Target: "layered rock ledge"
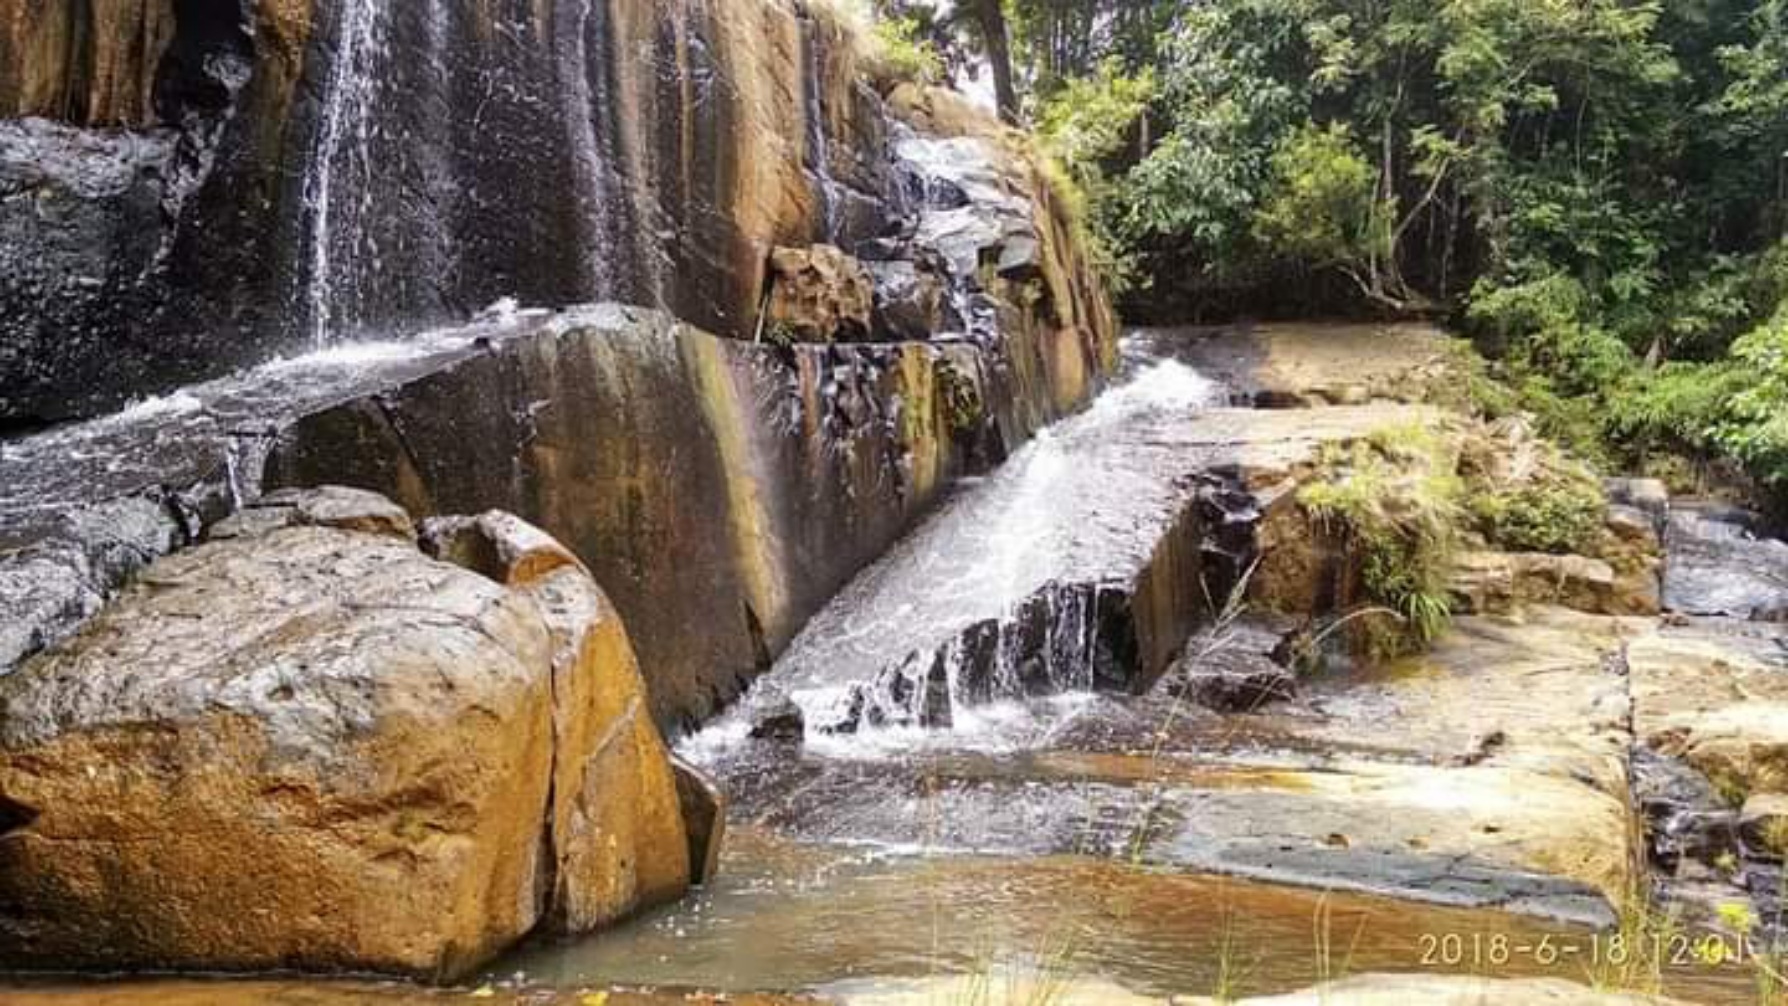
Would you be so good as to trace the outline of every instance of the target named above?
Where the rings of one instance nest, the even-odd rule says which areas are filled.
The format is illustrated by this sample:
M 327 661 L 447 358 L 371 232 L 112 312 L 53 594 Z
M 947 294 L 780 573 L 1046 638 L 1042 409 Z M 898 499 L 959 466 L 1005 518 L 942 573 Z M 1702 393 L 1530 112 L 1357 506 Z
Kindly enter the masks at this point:
M 846 579 L 881 552 L 960 475 L 981 470 L 1090 395 L 1106 366 L 1110 344 L 1078 329 L 1022 328 L 999 341 L 776 347 L 715 338 L 657 312 L 606 306 L 471 327 L 422 340 L 279 363 L 181 393 L 115 418 L 0 445 L 8 479 L 0 518 L 0 597 L 17 616 L 0 629 L 0 665 L 9 665 L 67 635 L 100 608 L 108 594 L 151 559 L 201 539 L 205 527 L 272 488 L 331 483 L 384 492 L 418 515 L 509 509 L 547 529 L 591 567 L 627 620 L 649 681 L 655 717 L 667 726 L 702 718 L 739 690 Z

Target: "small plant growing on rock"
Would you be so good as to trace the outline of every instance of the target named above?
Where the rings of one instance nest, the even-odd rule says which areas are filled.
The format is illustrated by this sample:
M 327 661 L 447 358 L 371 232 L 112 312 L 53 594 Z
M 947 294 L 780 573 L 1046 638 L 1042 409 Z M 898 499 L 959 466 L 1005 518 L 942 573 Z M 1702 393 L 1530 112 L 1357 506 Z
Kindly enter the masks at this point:
M 1443 437 L 1418 425 L 1383 428 L 1361 441 L 1327 447 L 1320 458 L 1318 477 L 1299 493 L 1299 502 L 1314 520 L 1339 539 L 1366 602 L 1387 608 L 1392 616 L 1360 618 L 1358 636 L 1363 649 L 1374 659 L 1390 659 L 1426 648 L 1449 625 L 1452 609 L 1447 585 L 1463 519 L 1462 483 L 1456 474 L 1456 457 Z
M 1544 479 L 1503 491 L 1488 490 L 1472 496 L 1471 511 L 1483 535 L 1495 545 L 1514 551 L 1565 554 L 1589 552 L 1604 524 L 1607 508 L 1605 496 L 1595 482 L 1568 475 Z

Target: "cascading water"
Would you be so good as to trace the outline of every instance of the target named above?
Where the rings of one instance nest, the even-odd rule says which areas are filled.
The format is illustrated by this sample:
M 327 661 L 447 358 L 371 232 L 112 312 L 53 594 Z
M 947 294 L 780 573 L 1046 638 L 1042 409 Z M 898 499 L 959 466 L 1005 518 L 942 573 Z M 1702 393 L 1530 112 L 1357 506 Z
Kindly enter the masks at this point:
M 375 164 L 373 146 L 379 88 L 377 72 L 386 55 L 389 19 L 385 0 L 346 0 L 341 8 L 336 49 L 324 98 L 315 152 L 310 160 L 304 187 L 307 259 L 303 296 L 312 342 L 319 348 L 327 344 L 341 324 L 354 322 L 361 268 L 351 259 L 368 250 L 362 241 L 371 241 L 366 219 L 373 213 Z
M 565 114 L 575 165 L 574 175 L 582 221 L 588 230 L 582 251 L 593 298 L 616 295 L 619 283 L 615 251 L 623 239 L 612 217 L 615 195 L 615 180 L 610 173 L 616 157 L 601 121 L 610 106 L 606 75 L 607 58 L 591 49 L 606 37 L 606 0 L 580 0 L 556 15 L 562 19 L 557 28 L 558 64 L 566 80 L 564 91 Z
M 1127 604 L 1128 579 L 1146 565 L 1160 538 L 1197 495 L 1194 487 L 1170 474 L 1178 449 L 1171 435 L 1221 398 L 1219 387 L 1181 362 L 1166 360 L 1145 364 L 1128 383 L 1104 395 L 1091 409 L 1034 438 L 998 471 L 962 493 L 860 576 L 810 622 L 743 706 L 691 742 L 699 747 L 737 737 L 763 697 L 786 695 L 804 710 L 811 742 L 881 728 L 954 727 L 958 734 L 988 720 L 990 706 L 1030 697 L 1086 694 L 1113 658 L 1102 625 L 1115 605 Z
M 837 244 L 840 235 L 839 206 L 841 200 L 838 183 L 832 174 L 831 139 L 824 101 L 825 81 L 825 55 L 818 25 L 810 19 L 802 21 L 802 35 L 807 57 L 807 73 L 802 85 L 808 168 L 814 179 L 819 206 L 820 237 L 826 244 Z

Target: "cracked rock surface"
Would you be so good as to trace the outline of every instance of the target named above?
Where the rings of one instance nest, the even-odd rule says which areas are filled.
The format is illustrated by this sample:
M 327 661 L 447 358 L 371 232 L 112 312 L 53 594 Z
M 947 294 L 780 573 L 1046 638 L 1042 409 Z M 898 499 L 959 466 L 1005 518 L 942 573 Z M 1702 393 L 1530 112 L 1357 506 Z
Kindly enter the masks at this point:
M 688 849 L 668 754 L 645 708 L 643 686 L 620 619 L 580 563 L 539 561 L 544 536 L 512 519 L 481 517 L 473 531 L 491 539 L 480 553 L 514 559 L 474 571 L 425 556 L 402 512 L 372 493 L 335 490 L 286 496 L 250 511 L 218 540 L 154 563 L 81 631 L 0 681 L 0 791 L 8 830 L 0 838 L 0 959 L 13 966 L 226 970 L 310 968 L 457 977 L 538 928 L 581 932 L 681 894 L 689 879 Z

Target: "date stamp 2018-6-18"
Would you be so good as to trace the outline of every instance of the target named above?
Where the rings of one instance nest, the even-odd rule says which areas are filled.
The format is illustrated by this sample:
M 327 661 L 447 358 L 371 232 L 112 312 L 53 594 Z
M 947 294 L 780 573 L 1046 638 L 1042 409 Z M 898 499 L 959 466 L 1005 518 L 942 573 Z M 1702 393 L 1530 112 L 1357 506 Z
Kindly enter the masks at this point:
M 1746 938 L 1713 933 L 1648 934 L 1638 937 L 1617 933 L 1582 935 L 1515 935 L 1493 932 L 1423 933 L 1419 939 L 1420 964 L 1424 967 L 1448 969 L 1489 969 L 1505 967 L 1620 967 L 1646 960 L 1670 969 L 1739 966 L 1770 956 L 1772 951 Z

